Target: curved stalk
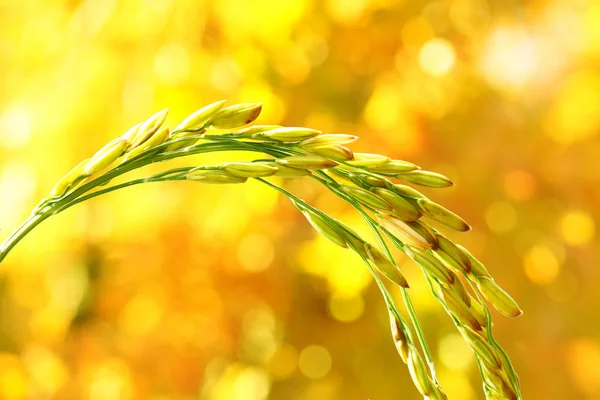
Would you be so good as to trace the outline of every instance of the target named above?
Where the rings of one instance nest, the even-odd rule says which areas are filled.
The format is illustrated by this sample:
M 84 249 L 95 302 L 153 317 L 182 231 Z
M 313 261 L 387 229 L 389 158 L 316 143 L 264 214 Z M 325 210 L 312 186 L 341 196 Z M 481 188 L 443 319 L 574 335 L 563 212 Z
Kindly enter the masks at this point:
M 425 358 L 433 378 L 435 384 L 439 386 L 439 381 L 437 377 L 436 370 L 432 354 L 427 343 L 423 329 L 411 299 L 408 293 L 408 289 L 400 287 L 401 294 L 411 321 L 416 333 L 418 341 L 423 350 Z M 395 267 L 399 268 L 386 243 L 381 234 L 379 224 L 370 217 L 361 207 L 357 202 L 343 192 L 336 188 L 332 188 L 329 184 L 324 183 L 332 192 L 353 206 L 357 210 L 373 232 L 385 253 Z
M 28 234 L 46 219 L 84 201 L 124 188 L 145 183 L 181 180 L 213 179 L 213 183 L 240 183 L 251 177 L 290 198 L 301 211 L 307 210 L 316 215 L 317 223 L 307 216 L 315 228 L 341 246 L 349 247 L 359 255 L 373 277 L 391 314 L 402 327 L 404 337 L 394 330 L 396 344 L 406 341 L 412 355 L 419 358 L 419 376 L 415 376 L 415 368 L 405 348 L 398 347 L 404 360 L 408 362 L 415 385 L 426 398 L 445 398 L 438 381 L 432 355 L 408 291 L 401 286 L 401 293 L 411 324 L 405 322 L 377 270 L 381 271 L 400 286 L 407 285 L 384 237 L 399 249 L 410 254 L 419 249 L 440 257 L 436 242 L 445 238 L 421 221 L 416 225 L 409 225 L 424 214 L 458 230 L 469 230 L 468 224 L 454 214 L 405 186 L 395 186 L 389 179 L 399 178 L 411 183 L 435 187 L 444 187 L 452 184 L 446 177 L 429 171 L 416 171 L 413 164 L 377 155 L 361 154 L 357 160 L 351 150 L 331 143 L 347 143 L 348 135 L 326 135 L 319 137 L 321 132 L 306 128 L 288 128 L 273 126 L 253 126 L 233 132 L 215 134 L 214 128 L 238 128 L 256 118 L 261 106 L 253 103 L 223 108 L 223 102 L 217 102 L 194 113 L 180 124 L 182 128 L 170 133 L 168 128 L 159 128 L 167 114 L 164 110 L 156 114 L 143 124 L 139 124 L 122 137 L 110 142 L 92 157 L 67 174 L 52 191 L 58 195 L 42 200 L 32 213 L 0 246 L 0 262 Z M 284 176 L 309 175 L 359 212 L 376 237 L 383 251 L 377 250 L 350 229 L 280 186 L 261 178 L 279 172 Z M 245 151 L 266 154 L 274 159 L 255 160 L 251 163 L 227 163 L 219 165 L 176 168 L 146 177 L 104 187 L 115 178 L 148 165 L 186 156 L 222 151 Z M 482 295 L 474 284 L 494 284 L 481 263 L 473 275 L 464 263 L 462 270 L 483 307 L 486 323 L 486 339 L 506 367 L 499 367 L 504 377 L 503 390 L 509 380 L 516 398 L 521 400 L 518 378 L 507 355 L 493 337 L 491 330 L 491 317 Z M 435 297 L 448 313 L 456 326 L 460 328 L 462 323 L 435 290 L 432 279 L 441 279 L 431 274 L 417 261 Z M 507 315 L 519 315 L 520 309 L 507 294 L 493 305 Z M 322 170 L 329 169 L 350 180 L 352 188 L 342 184 Z M 413 344 L 415 332 L 429 370 L 422 363 L 420 353 Z M 485 396 L 495 396 L 494 387 L 484 380 Z M 127 160 L 109 169 L 122 155 Z M 480 367 L 482 378 L 485 369 Z M 372 215 L 377 216 L 383 227 Z M 390 230 L 398 228 L 393 235 Z

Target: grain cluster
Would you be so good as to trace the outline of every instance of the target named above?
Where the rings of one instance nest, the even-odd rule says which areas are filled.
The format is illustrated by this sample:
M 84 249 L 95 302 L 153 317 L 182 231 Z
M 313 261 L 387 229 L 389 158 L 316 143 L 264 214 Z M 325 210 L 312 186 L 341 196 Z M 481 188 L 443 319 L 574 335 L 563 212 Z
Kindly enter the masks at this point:
M 446 399 L 436 374 L 432 358 L 410 299 L 410 285 L 388 248 L 390 244 L 403 252 L 419 266 L 433 293 L 474 353 L 481 373 L 484 392 L 487 399 L 520 399 L 519 381 L 508 357 L 492 336 L 488 303 L 508 317 L 515 317 L 523 313 L 518 305 L 494 280 L 484 265 L 462 246 L 451 241 L 436 228 L 437 224 L 462 232 L 470 230 L 470 226 L 458 215 L 432 200 L 408 184 L 433 188 L 442 188 L 454 185 L 450 179 L 438 173 L 427 171 L 408 161 L 392 159 L 384 155 L 354 152 L 346 146 L 359 139 L 350 134 L 324 134 L 316 129 L 270 125 L 246 126 L 259 116 L 262 106 L 258 103 L 244 103 L 226 107 L 223 100 L 197 110 L 173 129 L 164 125 L 169 110 L 163 110 L 136 125 L 73 168 L 55 185 L 48 197 L 37 206 L 29 219 L 0 248 L 0 262 L 21 238 L 43 220 L 81 201 L 134 184 L 172 180 L 183 180 L 207 184 L 237 184 L 256 179 L 287 195 L 316 231 L 337 245 L 355 252 L 366 263 L 381 291 L 390 314 L 392 337 L 401 359 L 406 363 L 416 389 L 427 399 Z M 272 176 L 295 179 L 305 177 L 315 179 L 358 211 L 378 237 L 378 243 L 368 243 L 350 227 L 308 204 L 285 189 L 266 179 Z M 263 154 L 255 162 L 231 162 L 174 169 L 142 179 L 111 186 L 112 179 L 148 164 L 199 153 L 245 150 Z M 410 322 L 400 313 L 389 292 L 395 288 L 401 291 Z

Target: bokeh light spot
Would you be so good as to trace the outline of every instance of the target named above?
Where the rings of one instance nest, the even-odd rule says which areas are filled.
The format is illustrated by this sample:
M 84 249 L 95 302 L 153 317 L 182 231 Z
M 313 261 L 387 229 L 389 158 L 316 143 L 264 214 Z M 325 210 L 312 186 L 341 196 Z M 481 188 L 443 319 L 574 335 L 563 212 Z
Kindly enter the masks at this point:
M 44 393 L 51 395 L 55 393 L 67 382 L 69 377 L 67 369 L 58 357 L 46 348 L 38 347 L 32 347 L 27 350 L 24 355 L 24 359 L 28 367 L 29 373 L 35 382 L 41 389 Z
M 0 117 L 0 146 L 4 147 L 9 150 L 14 150 L 24 147 L 29 141 L 31 133 L 32 118 L 31 113 L 28 109 L 22 106 L 13 105 L 6 108 Z
M 225 92 L 230 92 L 237 88 L 241 83 L 244 77 L 244 72 L 240 65 L 232 58 L 225 57 L 223 58 L 214 60 L 210 73 L 210 81 L 215 89 Z
M 442 370 L 438 372 L 442 387 L 449 399 L 458 400 L 474 400 L 479 398 L 465 373 L 461 371 L 451 370 Z
M 490 13 L 489 6 L 486 0 L 454 0 L 450 2 L 449 15 L 451 22 L 458 31 L 468 36 L 473 36 L 487 28 L 490 22 Z
M 342 296 L 357 296 L 366 286 L 372 282 L 370 274 L 356 255 L 341 248 L 335 246 L 327 239 L 319 235 L 312 241 L 302 247 L 299 254 L 300 266 L 306 271 L 317 276 L 320 276 L 326 279 L 332 290 L 338 293 Z
M 352 25 L 356 23 L 360 19 L 369 3 L 369 0 L 327 0 L 325 3 L 327 10 L 333 19 L 341 23 Z
M 144 294 L 140 294 L 132 299 L 123 310 L 121 317 L 121 326 L 124 331 L 131 335 L 143 335 L 148 333 L 156 327 L 160 320 L 162 313 L 162 309 L 156 298 L 150 295 Z
M 18 358 L 13 355 L 2 353 L 0 353 L 0 397 L 4 399 L 11 400 L 23 399 L 26 398 L 27 390 L 27 378 Z
M 404 24 L 401 34 L 404 45 L 408 48 L 418 48 L 425 42 L 433 37 L 433 30 L 429 22 L 424 18 L 415 18 L 408 21 Z
M 436 1 L 429 1 L 423 9 L 422 14 L 424 18 L 430 22 L 432 27 L 434 31 L 440 33 L 448 30 L 450 21 L 449 18 L 449 12 L 446 2 L 442 0 L 438 0 Z
M 579 290 L 579 282 L 576 276 L 570 271 L 564 270 L 556 280 L 550 284 L 546 286 L 546 292 L 549 298 L 558 303 L 567 304 L 574 300 Z
M 572 211 L 564 214 L 559 223 L 559 231 L 566 244 L 573 246 L 579 246 L 587 244 L 591 242 L 595 233 L 595 224 L 593 219 L 586 211 Z
M 547 285 L 553 282 L 560 272 L 560 264 L 558 259 L 554 252 L 548 247 L 541 245 L 537 245 L 528 251 L 523 260 L 525 273 L 532 282 L 541 285 Z
M 268 376 L 265 371 L 259 368 L 249 367 L 241 371 L 234 382 L 233 389 L 234 395 L 232 398 L 238 399 L 263 400 L 267 398 L 270 391 L 270 381 Z
M 513 170 L 506 174 L 504 181 L 504 189 L 507 196 L 516 201 L 524 201 L 529 199 L 534 195 L 536 188 L 536 181 L 532 174 L 526 171 L 520 170 Z
M 483 53 L 480 63 L 481 70 L 486 79 L 493 85 L 499 88 L 511 91 L 519 89 L 529 82 L 536 72 L 539 65 L 539 57 L 537 49 L 533 40 L 522 28 L 510 27 L 499 27 L 493 31 L 488 39 L 486 49 Z
M 297 368 L 298 360 L 298 353 L 295 348 L 289 345 L 283 345 L 275 351 L 268 363 L 268 368 L 271 375 L 274 379 L 282 380 L 290 377 Z
M 119 360 L 112 360 L 99 365 L 93 373 L 89 389 L 89 400 L 127 400 L 133 398 L 132 384 L 129 370 L 125 364 Z
M 584 338 L 580 338 L 573 341 L 567 345 L 566 350 L 567 367 L 573 382 L 581 392 L 588 395 L 592 395 L 600 392 L 600 368 L 597 367 L 600 365 L 600 344 L 595 340 Z
M 378 85 L 375 89 L 365 108 L 365 121 L 372 127 L 379 130 L 389 130 L 396 126 L 398 122 L 398 110 L 400 107 L 401 100 L 398 91 L 388 85 Z
M 417 150 L 420 144 L 419 132 L 413 117 L 412 111 L 406 101 L 402 98 L 400 90 L 392 82 L 382 81 L 375 88 L 364 110 L 364 118 L 367 125 L 372 128 L 380 132 L 390 144 L 408 153 Z
M 170 44 L 161 48 L 156 55 L 154 62 L 154 70 L 158 79 L 167 84 L 174 85 L 183 84 L 188 79 L 190 72 L 190 59 L 187 49 L 180 44 Z
M 516 227 L 517 221 L 517 213 L 513 206 L 507 202 L 496 202 L 489 206 L 485 214 L 485 219 L 488 226 L 491 231 L 497 234 L 501 234 L 510 232 Z
M 572 74 L 565 79 L 562 87 L 554 97 L 555 101 L 548 113 L 546 128 L 548 135 L 558 142 L 564 144 L 569 144 L 590 138 L 596 135 L 600 126 L 600 74 L 591 70 L 584 70 Z
M 276 322 L 272 310 L 267 307 L 258 307 L 249 311 L 245 314 L 243 319 L 244 349 L 249 356 L 254 360 L 262 363 L 271 358 L 276 349 L 275 326 Z
M 600 3 L 596 3 L 591 5 L 586 14 L 585 19 L 585 26 L 587 33 L 588 46 L 591 52 L 597 53 L 595 54 L 600 56 Z
M 306 2 L 299 0 L 289 0 L 285 1 L 275 0 L 263 0 L 259 2 L 249 2 L 245 0 L 224 0 L 214 3 L 215 13 L 220 27 L 233 43 L 257 40 L 271 46 L 281 46 L 285 44 L 291 30 L 302 17 L 308 6 Z
M 274 64 L 277 71 L 287 80 L 294 84 L 300 84 L 306 79 L 310 72 L 311 66 L 309 58 L 302 49 L 296 46 L 293 46 L 281 51 Z
M 448 369 L 457 370 L 464 370 L 468 368 L 473 361 L 472 351 L 461 335 L 452 333 L 453 334 L 448 334 L 441 338 L 438 347 L 438 355 L 441 361 Z
M 3 228 L 8 224 L 16 223 L 27 207 L 29 207 L 29 202 L 36 189 L 37 183 L 36 175 L 30 164 L 22 162 L 14 162 L 10 161 L 5 163 L 0 171 L 0 193 L 3 193 L 0 197 L 0 221 L 2 221 Z
M 343 322 L 351 322 L 360 318 L 364 311 L 364 301 L 361 295 L 349 297 L 333 294 L 329 300 L 329 313 L 337 320 Z
M 448 73 L 454 65 L 455 61 L 455 52 L 454 48 L 450 42 L 444 39 L 435 38 L 426 42 L 421 48 L 419 52 L 419 64 L 422 70 L 431 76 L 438 77 L 442 76 Z
M 310 345 L 301 351 L 299 359 L 299 368 L 302 373 L 309 378 L 314 379 L 318 379 L 323 377 L 329 373 L 332 363 L 331 355 L 327 349 L 321 346 L 315 345 Z
M 251 233 L 243 237 L 238 246 L 237 253 L 238 260 L 244 269 L 249 272 L 260 272 L 266 270 L 271 264 L 274 258 L 274 248 L 270 238 L 266 235 L 258 233 Z

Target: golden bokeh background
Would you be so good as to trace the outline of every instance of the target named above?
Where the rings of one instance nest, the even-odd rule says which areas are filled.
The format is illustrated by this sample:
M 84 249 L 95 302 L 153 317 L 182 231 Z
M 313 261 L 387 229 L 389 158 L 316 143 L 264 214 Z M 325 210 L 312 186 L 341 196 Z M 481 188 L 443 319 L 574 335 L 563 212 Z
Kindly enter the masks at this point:
M 519 301 L 526 314 L 512 321 L 494 313 L 496 335 L 514 361 L 526 399 L 600 399 L 600 257 L 598 227 L 600 192 L 600 1 L 585 0 L 492 1 L 482 0 L 212 0 L 0 0 L 0 239 L 6 237 L 71 166 L 155 111 L 169 106 L 171 126 L 204 104 L 225 98 L 232 102 L 261 101 L 265 108 L 258 122 L 302 126 L 362 136 L 353 148 L 403 158 L 452 177 L 457 186 L 425 193 L 465 217 L 475 227 L 471 233 L 450 235 L 482 259 L 499 282 Z M 385 305 L 360 259 L 317 236 L 290 202 L 256 182 L 219 188 L 175 182 L 131 188 L 89 201 L 46 221 L 15 249 L 0 267 L 0 399 L 61 399 L 378 400 L 419 398 L 390 338 Z M 411 263 L 401 259 L 446 391 L 452 400 L 471 400 L 483 398 L 475 361 Z M 359 217 L 310 180 L 287 181 L 285 186 L 316 206 L 358 225 Z M 202 160 L 224 161 L 223 153 Z

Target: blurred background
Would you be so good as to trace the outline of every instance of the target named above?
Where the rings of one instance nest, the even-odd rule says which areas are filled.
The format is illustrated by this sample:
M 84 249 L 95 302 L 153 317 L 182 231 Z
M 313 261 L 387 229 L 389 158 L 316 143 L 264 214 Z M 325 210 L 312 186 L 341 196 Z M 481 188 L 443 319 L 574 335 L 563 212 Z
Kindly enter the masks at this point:
M 406 159 L 453 178 L 457 186 L 424 193 L 462 215 L 474 228 L 471 233 L 449 234 L 483 260 L 498 282 L 520 302 L 525 316 L 511 321 L 494 312 L 496 336 L 514 361 L 526 399 L 600 399 L 600 284 L 598 224 L 600 191 L 600 2 L 591 0 L 515 1 L 457 0 L 422 1 L 374 0 L 223 0 L 219 1 L 165 0 L 0 0 L 0 240 L 7 236 L 65 172 L 113 138 L 160 109 L 170 107 L 170 126 L 205 104 L 222 99 L 232 102 L 259 101 L 265 104 L 259 123 L 284 124 L 361 135 L 353 149 Z M 11 253 L 0 267 L 0 399 L 242 399 L 247 400 L 420 399 L 391 341 L 385 305 L 360 259 L 318 236 L 289 201 L 255 182 L 227 187 L 211 187 L 178 182 L 131 188 L 86 202 L 45 222 Z M 410 262 L 400 259 L 450 400 L 483 399 L 475 361 Z M 285 183 L 286 187 L 320 208 L 351 223 L 360 225 L 359 216 L 306 178 Z M 217 163 L 227 158 L 219 154 L 202 160 Z

